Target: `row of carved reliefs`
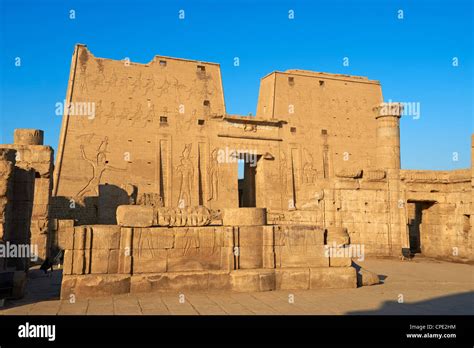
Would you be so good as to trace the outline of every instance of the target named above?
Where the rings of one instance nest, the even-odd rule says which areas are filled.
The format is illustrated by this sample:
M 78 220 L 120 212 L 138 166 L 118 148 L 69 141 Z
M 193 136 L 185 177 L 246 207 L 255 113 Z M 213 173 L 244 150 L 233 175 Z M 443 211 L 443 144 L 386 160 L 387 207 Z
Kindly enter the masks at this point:
M 218 225 L 222 224 L 222 218 L 220 212 L 209 209 L 203 206 L 192 206 L 184 208 L 155 207 L 151 206 L 124 205 L 119 205 L 116 212 L 118 225 L 128 227 L 146 227 L 157 226 L 172 227 L 195 226 Z
M 471 174 L 469 169 L 464 170 L 442 171 L 432 171 L 400 170 L 400 179 L 406 182 L 423 183 L 443 183 L 466 182 L 471 181 Z

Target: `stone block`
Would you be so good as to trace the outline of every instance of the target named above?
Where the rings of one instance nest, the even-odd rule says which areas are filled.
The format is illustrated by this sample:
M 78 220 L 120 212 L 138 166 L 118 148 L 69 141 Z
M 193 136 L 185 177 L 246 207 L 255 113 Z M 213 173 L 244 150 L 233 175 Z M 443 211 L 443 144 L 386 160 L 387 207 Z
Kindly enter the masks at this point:
M 266 225 L 266 208 L 227 208 L 223 210 L 223 225 L 228 226 L 247 226 Z
M 109 249 L 94 249 L 93 248 L 92 253 L 90 268 L 90 273 L 95 274 L 104 274 L 108 273 Z
M 199 241 L 199 234 L 197 228 L 179 228 L 175 233 L 175 241 L 174 248 L 179 249 L 184 249 L 197 248 L 200 246 Z
M 58 246 L 63 249 L 74 249 L 74 227 L 65 227 L 67 228 L 63 228 L 58 231 Z
M 260 246 L 244 246 L 238 248 L 239 258 L 239 267 L 242 269 L 248 269 L 263 268 L 263 248 L 260 244 Z
M 139 250 L 134 250 L 133 261 L 133 274 L 148 273 L 159 273 L 167 271 L 167 251 L 164 249 L 143 249 Z
M 220 269 L 228 271 L 235 269 L 235 261 L 234 248 L 232 247 L 221 247 L 221 256 Z
M 231 280 L 230 275 L 228 271 L 209 271 L 208 286 L 208 290 L 215 290 L 222 291 L 231 290 L 232 288 Z
M 109 255 L 107 272 L 108 274 L 112 274 L 119 273 L 119 258 L 120 250 L 116 249 L 114 249 L 109 251 Z
M 367 286 L 379 284 L 380 282 L 379 276 L 375 273 L 367 270 L 363 268 L 360 268 L 357 273 L 357 285 L 360 286 Z
M 216 270 L 220 269 L 221 261 L 220 248 L 191 248 L 187 249 L 171 249 L 167 250 L 167 270 L 170 272 L 187 271 Z
M 173 272 L 149 275 L 134 275 L 131 279 L 131 293 L 158 291 L 204 291 L 208 289 L 209 276 L 209 272 L 205 271 L 198 272 Z
M 292 289 L 297 290 L 298 289 L 304 290 L 309 289 L 310 281 L 310 272 L 309 268 L 282 268 L 278 269 L 275 269 L 276 290 L 287 290 Z
M 271 268 L 271 269 L 275 268 L 275 256 L 274 247 L 272 246 L 263 246 L 262 258 L 263 268 Z
M 77 299 L 125 294 L 130 292 L 130 275 L 106 274 L 96 275 L 67 275 L 63 276 L 61 287 L 61 299 L 68 300 L 73 294 Z
M 279 262 L 280 267 L 329 267 L 329 258 L 326 257 L 324 253 L 324 246 L 320 245 L 311 245 L 307 246 L 303 245 L 297 246 L 281 246 L 275 250 L 280 254 L 276 256 Z
M 69 249 L 68 249 L 64 251 L 63 268 L 63 275 L 68 275 L 72 274 L 73 270 L 73 259 L 74 251 Z
M 116 213 L 117 225 L 125 227 L 149 227 L 153 226 L 154 218 L 154 210 L 152 206 L 126 205 L 121 205 L 117 207 Z
M 92 230 L 92 249 L 119 249 L 120 237 L 121 233 L 120 231 L 120 227 L 116 226 L 105 226 L 95 225 Z
M 72 274 L 77 275 L 85 274 L 84 273 L 86 269 L 86 264 L 85 259 L 84 250 L 78 250 L 76 249 L 72 251 L 73 255 L 73 261 Z
M 275 274 L 274 270 L 258 269 L 254 269 L 250 270 L 235 270 L 230 273 L 232 288 L 233 291 L 242 292 L 249 292 L 266 291 L 275 290 Z
M 256 246 L 263 247 L 263 226 L 243 226 L 239 228 L 239 246 L 242 247 L 258 247 Z
M 323 288 L 353 288 L 357 287 L 357 277 L 355 268 L 351 267 L 319 267 L 315 268 L 310 268 L 310 289 Z
M 219 247 L 223 246 L 223 229 L 219 227 L 218 228 L 214 227 L 203 227 L 201 228 L 196 228 L 198 234 L 199 240 L 199 246 L 205 248 L 212 248 Z
M 347 267 L 351 266 L 352 262 L 352 259 L 349 257 L 339 257 L 335 256 L 337 257 L 330 257 L 329 260 L 329 266 L 332 267 Z
M 275 227 L 273 226 L 263 226 L 262 231 L 262 241 L 264 246 L 271 246 L 273 247 L 275 243 L 274 236 L 274 231 Z
M 223 246 L 228 247 L 233 247 L 234 245 L 234 227 L 222 227 L 223 235 Z M 238 229 L 237 232 L 238 234 Z

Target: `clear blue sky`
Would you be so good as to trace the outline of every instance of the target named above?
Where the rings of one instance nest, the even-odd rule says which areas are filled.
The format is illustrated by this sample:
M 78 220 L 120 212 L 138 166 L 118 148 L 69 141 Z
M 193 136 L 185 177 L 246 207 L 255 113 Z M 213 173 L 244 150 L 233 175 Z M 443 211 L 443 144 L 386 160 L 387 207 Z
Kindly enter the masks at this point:
M 75 43 L 85 43 L 95 56 L 117 59 L 128 57 L 134 62 L 147 63 L 157 54 L 216 62 L 221 64 L 227 112 L 235 114 L 255 113 L 258 95 L 259 79 L 271 71 L 295 68 L 366 76 L 381 81 L 385 100 L 421 103 L 421 117 L 416 120 L 408 116 L 401 121 L 402 167 L 410 169 L 450 169 L 470 167 L 470 136 L 473 132 L 473 5 L 471 0 L 445 1 L 434 0 L 310 1 L 144 1 L 57 0 L 49 1 L 0 0 L 0 143 L 12 142 L 13 128 L 39 128 L 45 130 L 45 142 L 57 148 L 61 118 L 55 115 L 55 104 L 65 98 L 71 57 Z M 240 57 L 240 67 L 233 67 L 233 57 Z M 452 67 L 452 57 L 459 57 L 459 67 Z M 179 9 L 185 10 L 185 20 L 178 19 Z M 288 10 L 294 10 L 295 19 L 288 20 Z M 15 57 L 21 57 L 21 67 L 15 67 Z M 347 56 L 350 64 L 347 68 L 341 62 Z M 404 19 L 399 20 L 397 10 L 403 10 Z M 76 18 L 71 20 L 68 13 L 74 9 Z M 453 161 L 453 152 L 458 152 L 458 161 Z

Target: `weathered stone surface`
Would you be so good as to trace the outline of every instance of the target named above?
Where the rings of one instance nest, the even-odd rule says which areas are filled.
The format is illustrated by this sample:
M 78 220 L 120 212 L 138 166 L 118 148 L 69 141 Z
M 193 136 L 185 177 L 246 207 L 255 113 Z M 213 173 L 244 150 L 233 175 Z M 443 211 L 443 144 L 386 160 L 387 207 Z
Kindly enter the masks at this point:
M 259 269 L 253 269 L 251 270 L 238 270 L 231 272 L 230 276 L 231 278 L 232 290 L 240 292 L 261 291 L 269 291 L 275 289 L 275 270 Z
M 117 225 L 125 227 L 149 227 L 153 226 L 154 216 L 154 211 L 153 207 L 149 206 L 126 205 L 122 205 L 117 207 L 116 213 Z
M 300 290 L 309 289 L 310 283 L 310 268 L 281 268 L 275 270 L 276 290 L 296 289 Z
M 316 268 L 310 268 L 310 289 L 321 288 L 353 288 L 357 287 L 357 277 L 355 268 L 351 267 L 320 267 Z
M 341 251 L 344 246 L 357 248 L 361 256 L 398 256 L 402 250 L 463 262 L 473 261 L 472 242 L 474 183 L 474 170 L 434 171 L 400 170 L 400 121 L 404 104 L 383 102 L 380 83 L 363 77 L 292 70 L 270 73 L 262 79 L 256 117 L 233 116 L 226 113 L 219 66 L 211 63 L 156 56 L 150 63 L 124 66 L 123 62 L 96 57 L 83 45 L 77 45 L 73 55 L 67 99 L 69 104 L 64 119 L 54 173 L 52 148 L 43 145 L 43 131 L 20 128 L 14 132 L 14 144 L 0 146 L 0 241 L 38 244 L 40 258 L 44 259 L 64 249 L 64 286 L 77 287 L 87 293 L 95 282 L 105 293 L 116 281 L 120 291 L 126 291 L 126 283 L 140 291 L 157 290 L 234 288 L 238 291 L 263 291 L 278 288 L 355 287 L 356 274 L 351 266 L 354 256 L 325 254 L 327 246 Z M 94 101 L 94 115 L 73 115 L 84 99 Z M 375 284 L 377 276 L 361 269 L 360 284 Z M 244 178 L 238 180 L 238 160 L 244 161 Z M 6 267 L 8 259 L 0 264 L 0 270 Z
M 74 295 L 76 299 L 107 296 L 128 293 L 130 292 L 130 275 L 104 274 L 99 275 L 64 275 L 61 286 L 61 299 L 70 300 L 70 295 Z
M 196 271 L 194 272 L 172 272 L 147 275 L 133 275 L 131 283 L 131 292 L 168 291 L 174 290 L 175 291 L 192 291 L 207 290 L 209 283 L 209 271 Z
M 379 284 L 380 282 L 379 276 L 375 273 L 363 268 L 360 268 L 357 272 L 357 282 L 358 286 L 367 286 Z
M 266 208 L 226 208 L 223 212 L 223 224 L 227 226 L 260 226 L 266 224 Z

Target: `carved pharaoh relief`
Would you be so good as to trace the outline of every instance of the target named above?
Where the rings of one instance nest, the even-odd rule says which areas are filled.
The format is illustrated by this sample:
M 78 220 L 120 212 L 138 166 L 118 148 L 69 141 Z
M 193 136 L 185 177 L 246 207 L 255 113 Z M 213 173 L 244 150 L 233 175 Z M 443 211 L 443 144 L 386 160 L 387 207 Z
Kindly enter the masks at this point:
M 87 156 L 84 147 L 84 145 L 80 145 L 81 156 L 84 161 L 87 161 L 92 169 L 92 172 L 88 181 L 86 185 L 77 193 L 76 197 L 82 197 L 86 195 L 94 195 L 98 197 L 99 193 L 98 189 L 103 175 L 107 170 L 112 171 L 125 171 L 125 168 L 119 168 L 109 165 L 107 158 L 108 137 L 105 137 L 103 141 L 100 144 L 96 152 L 95 156 L 91 158 Z
M 180 182 L 180 186 L 178 203 L 178 207 L 183 208 L 187 206 L 191 205 L 191 194 L 193 187 L 194 171 L 194 167 L 190 155 L 192 147 L 192 144 L 186 144 L 184 149 L 180 158 L 180 164 L 176 168 L 177 173 L 179 174 Z
M 304 154 L 305 162 L 303 166 L 303 183 L 310 184 L 314 183 L 317 177 L 317 171 L 314 167 L 314 163 L 313 158 L 310 152 L 306 149 L 304 149 Z

